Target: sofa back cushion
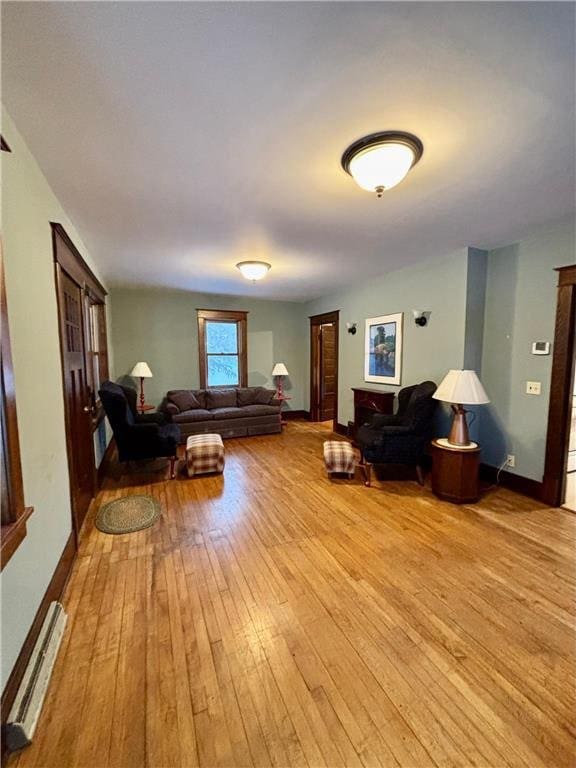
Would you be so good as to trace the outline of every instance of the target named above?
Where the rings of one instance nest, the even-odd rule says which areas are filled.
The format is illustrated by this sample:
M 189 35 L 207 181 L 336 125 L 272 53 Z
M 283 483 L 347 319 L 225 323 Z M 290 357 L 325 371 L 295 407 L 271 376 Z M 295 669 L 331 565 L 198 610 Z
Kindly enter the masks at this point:
M 232 389 L 210 389 L 206 390 L 206 407 L 209 409 L 231 407 L 237 407 L 237 399 L 236 388 Z
M 237 388 L 237 403 L 238 407 L 242 407 L 250 405 L 256 404 L 256 399 L 259 388 L 255 387 L 248 387 L 244 388 Z
M 257 387 L 259 388 L 254 388 L 257 390 L 255 399 L 253 404 L 269 405 L 276 395 L 276 391 L 262 387 Z
M 177 406 L 180 412 L 204 407 L 202 399 L 197 397 L 195 392 L 188 390 L 177 390 L 168 392 L 167 396 L 167 400 Z

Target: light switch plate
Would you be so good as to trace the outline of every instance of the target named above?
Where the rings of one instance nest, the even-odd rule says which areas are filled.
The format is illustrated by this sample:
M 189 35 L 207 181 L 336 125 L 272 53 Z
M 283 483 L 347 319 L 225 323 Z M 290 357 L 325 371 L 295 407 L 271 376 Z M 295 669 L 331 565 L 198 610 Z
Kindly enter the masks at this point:
M 526 381 L 526 393 L 533 395 L 541 395 L 541 382 L 535 381 Z

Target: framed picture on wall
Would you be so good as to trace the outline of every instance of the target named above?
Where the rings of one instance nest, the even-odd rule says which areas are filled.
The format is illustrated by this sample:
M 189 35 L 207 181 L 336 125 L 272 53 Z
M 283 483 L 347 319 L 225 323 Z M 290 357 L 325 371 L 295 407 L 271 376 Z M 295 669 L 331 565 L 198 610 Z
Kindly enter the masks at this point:
M 399 313 L 365 319 L 365 351 L 364 378 L 366 382 L 397 385 L 401 384 L 402 348 L 402 329 L 403 313 Z

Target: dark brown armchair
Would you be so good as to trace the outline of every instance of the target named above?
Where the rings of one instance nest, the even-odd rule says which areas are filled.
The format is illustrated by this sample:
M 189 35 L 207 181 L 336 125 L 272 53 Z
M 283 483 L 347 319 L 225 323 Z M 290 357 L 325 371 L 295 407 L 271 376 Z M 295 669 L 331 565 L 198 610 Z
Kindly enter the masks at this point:
M 113 431 L 120 461 L 126 461 L 161 458 L 165 457 L 170 459 L 170 473 L 173 478 L 177 453 L 177 448 L 180 437 L 180 429 L 177 424 L 166 424 L 163 414 L 156 414 L 141 416 L 136 412 L 136 394 L 134 389 L 134 403 L 129 389 L 108 381 L 103 383 L 99 391 L 100 399 Z

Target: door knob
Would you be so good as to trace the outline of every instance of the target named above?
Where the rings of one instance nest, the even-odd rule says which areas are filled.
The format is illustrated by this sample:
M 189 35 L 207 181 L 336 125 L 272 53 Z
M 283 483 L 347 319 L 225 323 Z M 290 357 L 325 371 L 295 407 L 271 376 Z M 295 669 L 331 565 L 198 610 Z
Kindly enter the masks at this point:
M 92 411 L 92 407 L 90 406 L 84 406 L 83 409 L 84 412 L 88 412 L 87 413 Z

